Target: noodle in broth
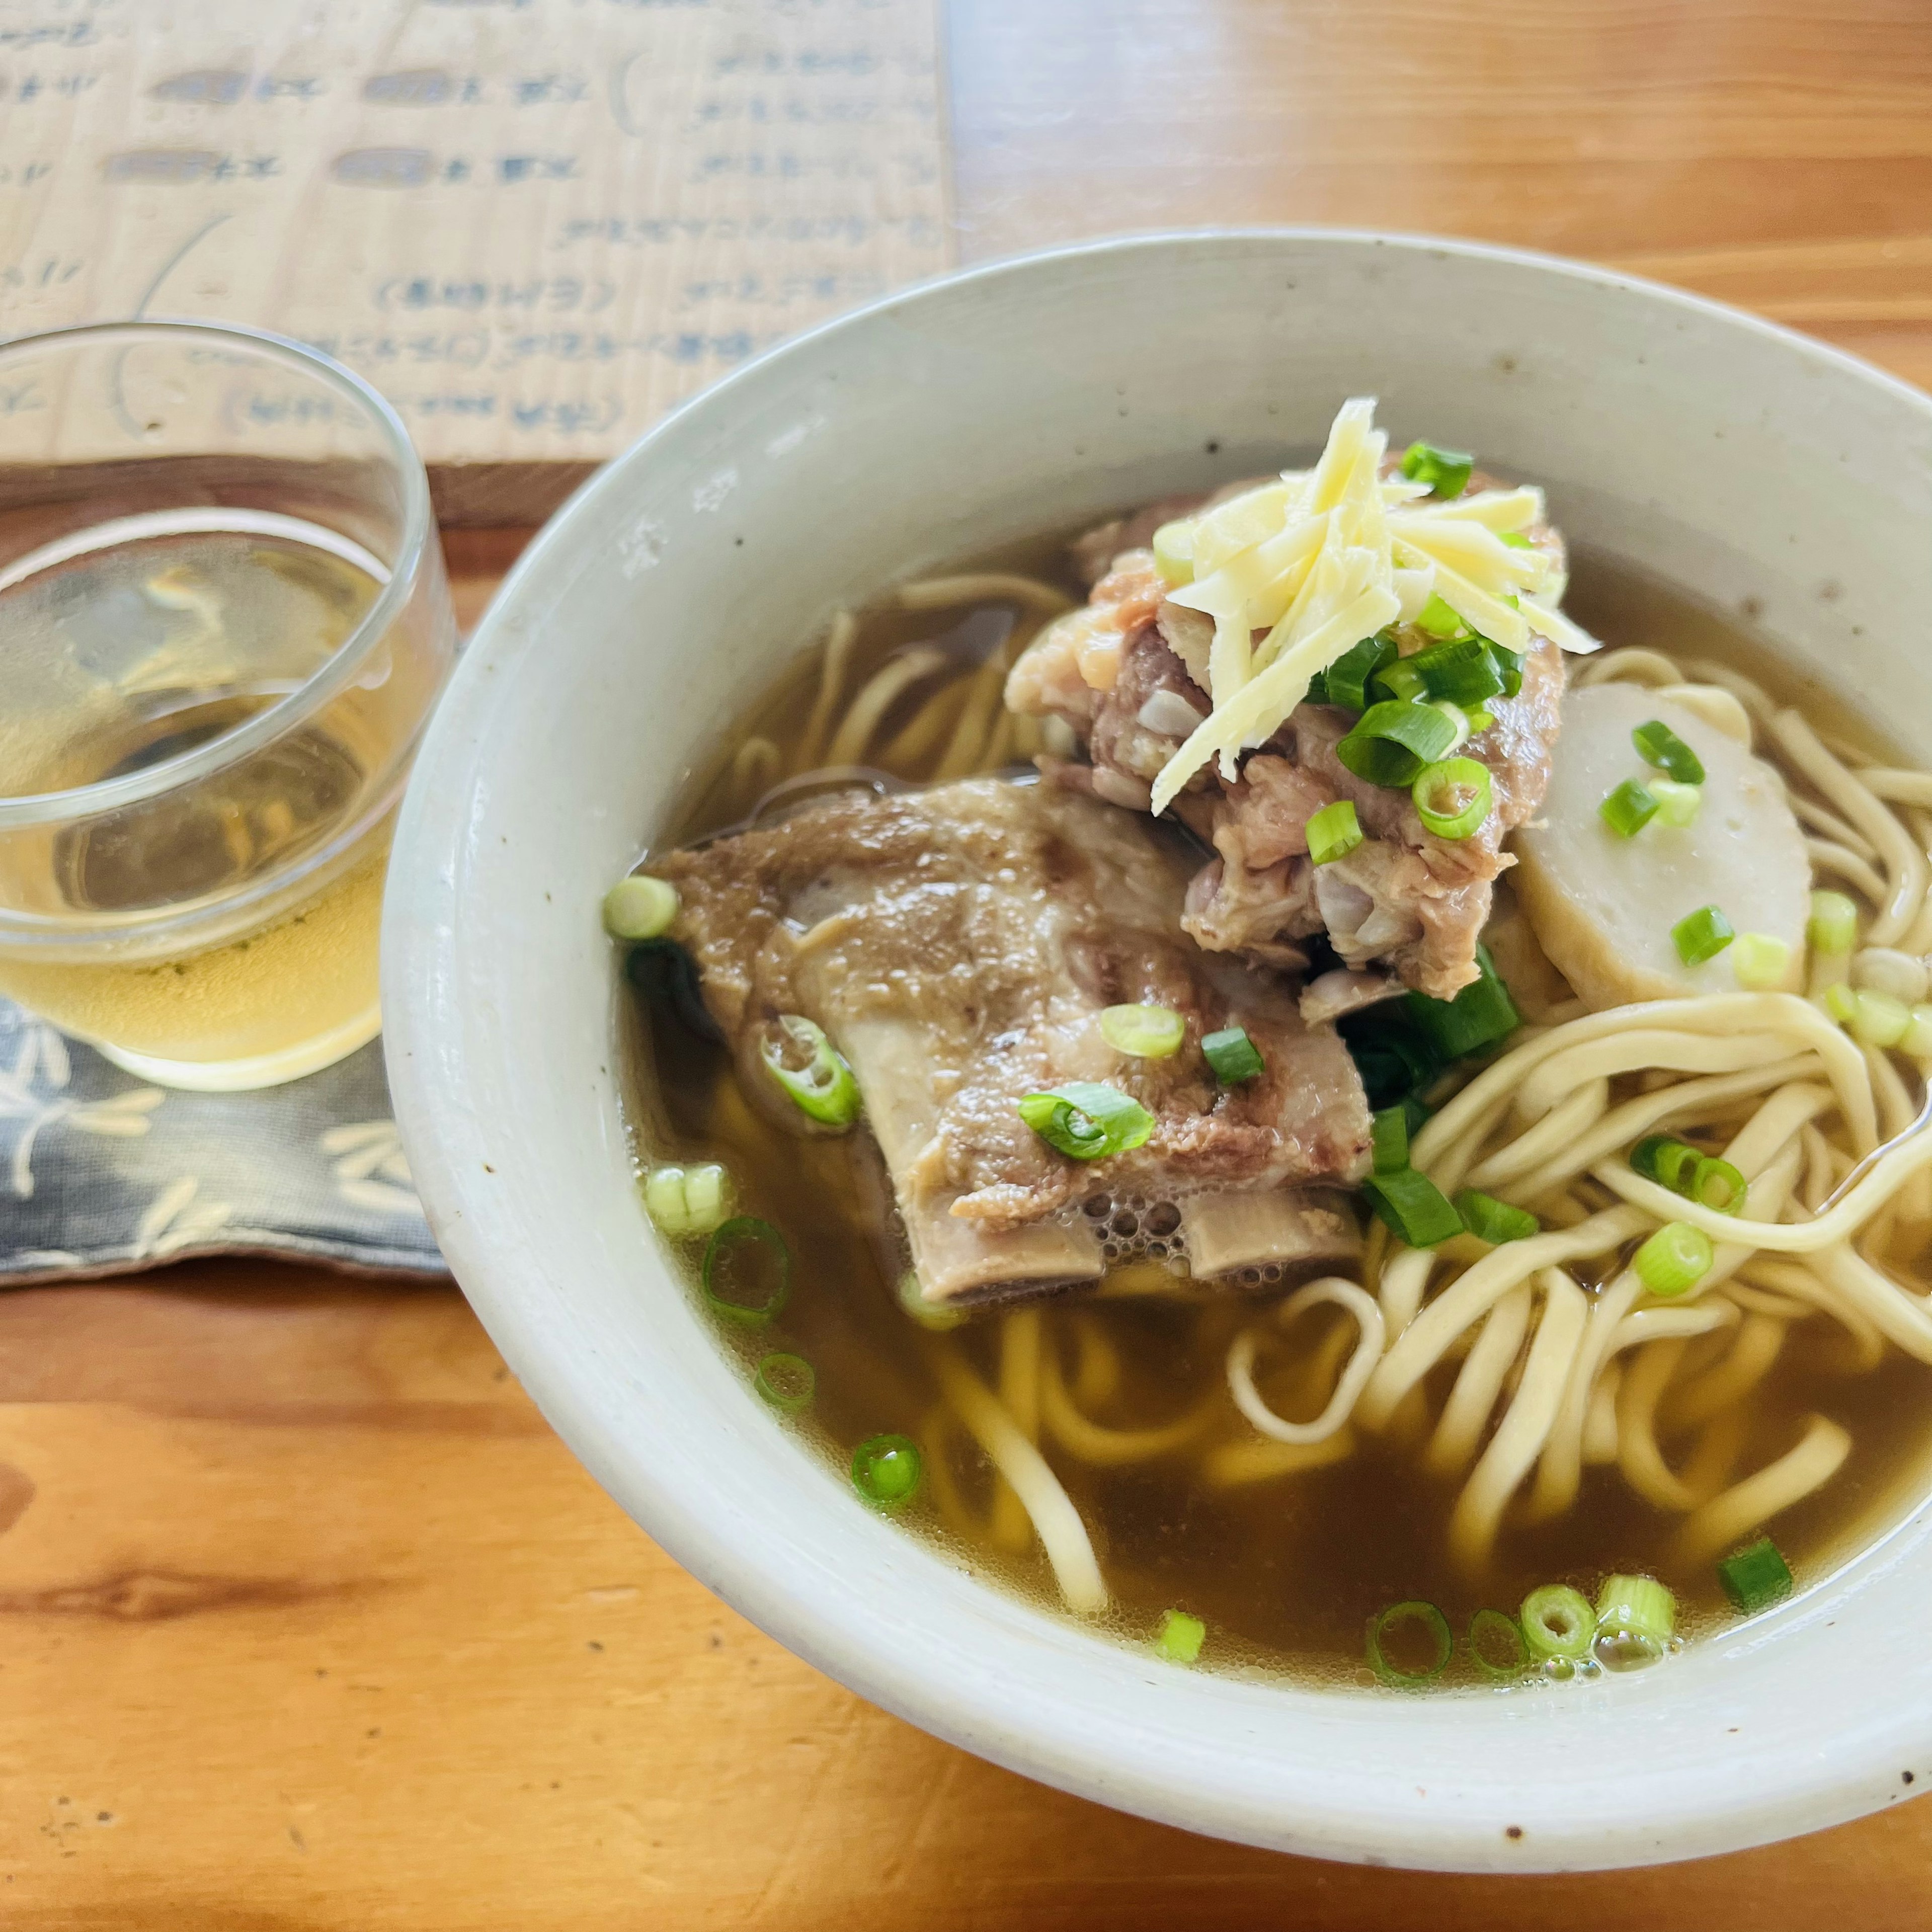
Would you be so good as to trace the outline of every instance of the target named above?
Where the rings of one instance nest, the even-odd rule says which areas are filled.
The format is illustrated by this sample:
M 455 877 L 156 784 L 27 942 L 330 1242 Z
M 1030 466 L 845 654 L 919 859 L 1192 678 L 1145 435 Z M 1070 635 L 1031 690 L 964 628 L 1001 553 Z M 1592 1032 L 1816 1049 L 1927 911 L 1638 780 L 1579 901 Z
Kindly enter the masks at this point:
M 892 1432 L 919 1444 L 928 1480 L 902 1519 L 977 1571 L 1144 1643 L 1177 1608 L 1207 1626 L 1206 1662 L 1365 1683 L 1364 1624 L 1391 1603 L 1440 1605 L 1460 1641 L 1444 1682 L 1482 1682 L 1462 1638 L 1472 1617 L 1555 1582 L 1593 1591 L 1608 1572 L 1655 1575 L 1677 1594 L 1682 1635 L 1729 1617 L 1712 1562 L 1768 1524 L 1803 1586 L 1878 1532 L 1921 1481 L 1932 1413 L 1932 1304 L 1918 1288 L 1932 1237 L 1932 1135 L 1913 1134 L 1925 1090 L 1919 1065 L 1857 1041 L 1807 1000 L 1742 990 L 1589 1012 L 1558 988 L 1486 1066 L 1462 1070 L 1414 1140 L 1412 1160 L 1446 1193 L 1472 1185 L 1536 1214 L 1541 1232 L 1492 1249 L 1466 1237 L 1413 1250 L 1374 1224 L 1360 1274 L 1274 1292 L 1196 1290 L 1159 1258 L 1116 1266 L 1093 1293 L 974 1316 L 910 1314 L 898 1290 L 879 1190 L 842 1142 L 785 1136 L 746 1101 L 728 1055 L 642 1009 L 632 1031 L 640 1162 L 717 1161 L 735 1178 L 740 1206 L 784 1229 L 794 1257 L 793 1296 L 769 1328 L 720 1329 L 747 1369 L 776 1349 L 810 1361 L 816 1388 L 794 1426 L 842 1468 L 859 1442 Z M 764 697 L 674 828 L 680 842 L 740 825 L 826 772 L 914 784 L 998 771 L 1072 748 L 1064 727 L 1005 710 L 1005 673 L 1042 625 L 1080 602 L 1055 540 L 960 574 L 906 584 L 862 614 L 838 613 L 823 641 Z M 1609 634 L 1648 639 L 1572 665 L 1574 685 L 1623 681 L 1665 693 L 1775 766 L 1790 791 L 1818 883 L 1858 902 L 1864 946 L 1912 956 L 1932 950 L 1932 776 L 1900 768 L 1857 727 L 1782 681 L 1766 649 L 1658 586 L 1586 559 L 1568 600 Z M 1750 1184 L 1739 1217 L 1670 1195 L 1622 1157 L 1634 1138 L 1667 1131 L 1724 1158 Z M 1647 1294 L 1629 1261 L 1636 1241 L 1666 1221 L 1703 1228 L 1716 1262 L 1691 1292 L 1667 1303 Z

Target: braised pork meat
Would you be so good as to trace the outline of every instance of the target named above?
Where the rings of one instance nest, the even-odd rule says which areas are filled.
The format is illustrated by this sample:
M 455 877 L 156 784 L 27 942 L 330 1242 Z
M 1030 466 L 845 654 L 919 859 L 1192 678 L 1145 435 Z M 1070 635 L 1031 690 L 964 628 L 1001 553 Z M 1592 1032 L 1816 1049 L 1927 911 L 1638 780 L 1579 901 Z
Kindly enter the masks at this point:
M 926 1299 L 942 1304 L 1098 1278 L 1107 1258 L 1146 1241 L 1186 1255 L 1196 1276 L 1306 1271 L 1353 1253 L 1357 1229 L 1330 1190 L 1363 1172 L 1370 1126 L 1359 1078 L 1333 1030 L 1304 1024 L 1290 989 L 1240 958 L 1203 952 L 1183 928 L 1190 854 L 1166 828 L 1060 785 L 975 779 L 888 796 L 843 793 L 785 818 L 654 861 L 680 895 L 674 934 L 698 962 L 706 1002 L 736 1049 L 746 1089 L 789 1125 L 808 1127 L 762 1064 L 762 1043 L 779 1016 L 800 1015 L 822 1028 L 854 1070 Z M 1058 1152 L 1020 1118 L 1021 1097 L 1082 1080 L 1103 1082 L 1137 1100 L 1154 1119 L 1144 1145 L 1089 1162 Z M 1185 1042 L 1168 1058 L 1130 1058 L 1102 1036 L 1103 1009 L 1139 1003 L 1166 1007 L 1184 1018 Z M 1244 1028 L 1265 1063 L 1258 1077 L 1224 1088 L 1203 1056 L 1203 1036 L 1232 1024 Z

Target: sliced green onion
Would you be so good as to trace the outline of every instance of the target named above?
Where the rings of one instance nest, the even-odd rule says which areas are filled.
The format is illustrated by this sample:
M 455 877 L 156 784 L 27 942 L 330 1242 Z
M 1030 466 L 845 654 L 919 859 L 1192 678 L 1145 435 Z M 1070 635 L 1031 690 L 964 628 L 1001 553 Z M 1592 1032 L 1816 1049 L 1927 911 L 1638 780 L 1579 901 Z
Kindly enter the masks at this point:
M 1166 523 L 1155 530 L 1151 544 L 1157 572 L 1168 586 L 1178 586 L 1192 582 L 1194 574 L 1193 554 L 1196 527 L 1193 518 L 1182 518 Z
M 1856 1008 L 1850 1024 L 1852 1036 L 1862 1045 L 1880 1049 L 1888 1049 L 1900 1045 L 1911 1024 L 1911 1010 L 1904 1003 L 1888 994 L 1873 988 L 1860 988 L 1856 994 Z
M 1697 1162 L 1704 1157 L 1699 1149 L 1670 1136 L 1651 1136 L 1638 1141 L 1629 1155 L 1629 1164 L 1634 1172 L 1674 1192 L 1685 1192 L 1688 1180 L 1694 1172 Z
M 1524 1675 L 1528 1666 L 1530 1653 L 1521 1628 L 1515 1618 L 1492 1608 L 1476 1611 L 1469 1624 L 1466 1642 L 1471 1658 L 1481 1673 L 1496 1682 L 1511 1681 Z M 1504 1647 L 1501 1658 L 1494 1654 L 1498 1643 Z
M 1648 764 L 1665 771 L 1671 779 L 1684 784 L 1700 786 L 1706 781 L 1706 771 L 1696 752 L 1660 720 L 1653 720 L 1634 729 L 1632 736 L 1636 748 Z
M 1398 656 L 1397 648 L 1392 640 L 1378 634 L 1360 640 L 1330 664 L 1322 674 L 1326 701 L 1360 711 L 1371 702 L 1366 694 L 1369 681 Z
M 1408 1246 L 1418 1249 L 1432 1247 L 1464 1232 L 1462 1220 L 1456 1208 L 1426 1176 L 1409 1167 L 1391 1172 L 1372 1174 L 1361 1184 L 1372 1210 Z
M 1728 920 L 1718 906 L 1710 904 L 1690 914 L 1672 926 L 1670 934 L 1680 959 L 1687 967 L 1700 964 L 1716 956 L 1732 942 L 1736 934 Z
M 1789 980 L 1792 949 L 1788 942 L 1771 935 L 1748 932 L 1738 934 L 1732 949 L 1732 971 L 1739 986 L 1748 990 L 1775 990 L 1785 986 Z
M 957 1328 L 966 1319 L 964 1311 L 956 1306 L 928 1302 L 923 1296 L 916 1270 L 908 1269 L 900 1277 L 896 1292 L 897 1298 L 904 1312 L 924 1328 L 936 1332 Z
M 1463 1189 L 1454 1198 L 1454 1204 L 1468 1232 L 1494 1246 L 1528 1238 L 1539 1232 L 1541 1225 L 1534 1214 L 1474 1189 Z
M 1858 917 L 1856 905 L 1849 897 L 1835 892 L 1820 890 L 1810 894 L 1810 908 L 1807 928 L 1807 942 L 1815 952 L 1831 956 L 1850 956 L 1855 948 L 1857 936 Z
M 809 1362 L 797 1354 L 780 1352 L 766 1354 L 756 1366 L 754 1384 L 758 1394 L 774 1406 L 790 1412 L 802 1409 L 810 1402 L 815 1390 L 815 1372 Z
M 1932 1060 L 1932 1004 L 1915 1004 L 1910 1010 L 1907 1030 L 1898 1044 L 1898 1050 L 1910 1058 L 1921 1060 Z
M 1369 1621 L 1364 1643 L 1370 1668 L 1382 1683 L 1398 1688 L 1415 1688 L 1434 1680 L 1444 1671 L 1453 1653 L 1454 1640 L 1447 1620 L 1437 1606 L 1426 1601 L 1412 1600 L 1388 1606 Z M 1420 1628 L 1428 1640 L 1430 1655 L 1418 1670 L 1405 1670 L 1391 1661 L 1388 1654 L 1388 1640 L 1399 1630 L 1412 1624 Z
M 1501 542 L 1510 548 L 1525 550 L 1533 549 L 1534 546 L 1532 539 L 1525 533 L 1520 532 L 1499 532 Z
M 1659 1228 L 1636 1250 L 1633 1264 L 1643 1286 L 1653 1296 L 1666 1300 L 1683 1294 L 1702 1280 L 1712 1264 L 1715 1252 L 1712 1241 L 1702 1230 L 1684 1222 L 1671 1222 Z
M 1467 716 L 1470 734 L 1473 736 L 1490 729 L 1496 722 L 1493 714 L 1487 710 L 1478 709 L 1468 712 Z
M 608 891 L 602 902 L 602 920 L 606 931 L 614 938 L 632 942 L 657 938 L 667 932 L 676 919 L 680 902 L 676 889 L 667 881 L 649 874 L 638 873 L 620 880 Z
M 1309 818 L 1305 829 L 1312 864 L 1321 866 L 1343 857 L 1363 843 L 1364 835 L 1359 824 L 1355 804 L 1351 800 L 1342 799 L 1322 808 Z
M 1171 1661 L 1191 1665 L 1198 1660 L 1204 1641 L 1206 1627 L 1202 1620 L 1175 1609 L 1166 1611 L 1154 1643 L 1156 1653 Z
M 1742 1614 L 1750 1616 L 1788 1597 L 1793 1586 L 1792 1573 L 1774 1543 L 1766 1536 L 1718 1562 L 1717 1570 L 1720 1586 L 1733 1607 Z
M 1504 680 L 1486 640 L 1472 634 L 1428 646 L 1406 661 L 1424 676 L 1432 698 L 1452 700 L 1467 709 L 1503 692 Z
M 1459 750 L 1472 734 L 1473 728 L 1469 714 L 1452 700 L 1444 699 L 1432 699 L 1428 701 L 1450 722 L 1453 734 L 1447 749 L 1452 752 Z
M 1409 658 L 1400 658 L 1390 663 L 1378 672 L 1372 683 L 1370 696 L 1376 700 L 1422 701 L 1429 697 L 1427 681 Z
M 1103 1010 L 1099 1018 L 1101 1033 L 1109 1045 L 1123 1054 L 1140 1058 L 1160 1059 L 1172 1056 L 1185 1041 L 1186 1023 L 1181 1013 L 1164 1006 L 1148 1004 L 1115 1005 Z
M 1376 1112 L 1372 1117 L 1372 1170 L 1376 1174 L 1385 1174 L 1408 1168 L 1409 1133 L 1407 1111 L 1402 1106 L 1395 1106 Z
M 1623 838 L 1633 837 L 1654 818 L 1660 808 L 1654 794 L 1641 781 L 1626 778 L 1604 797 L 1598 808 L 1599 815 L 1613 832 Z
M 1520 1017 L 1505 986 L 1496 973 L 1487 949 L 1479 943 L 1475 951 L 1480 977 L 1448 1000 L 1442 1000 L 1412 991 L 1403 998 L 1402 1010 L 1443 1065 L 1499 1042 L 1520 1025 Z
M 650 1002 L 668 1007 L 680 1024 L 698 1037 L 722 1045 L 724 1033 L 704 1003 L 700 975 L 694 959 L 683 946 L 667 936 L 634 943 L 625 962 L 627 980 Z
M 1490 640 L 1488 645 L 1502 682 L 1502 696 L 1513 698 L 1520 694 L 1527 652 L 1514 652 Z
M 851 1482 L 862 1498 L 874 1505 L 890 1509 L 902 1507 L 917 1492 L 922 1474 L 922 1459 L 917 1445 L 904 1435 L 889 1433 L 869 1438 L 855 1450 L 850 1465 Z
M 1700 1154 L 1690 1173 L 1677 1190 L 1689 1199 L 1715 1212 L 1734 1215 L 1742 1212 L 1748 1192 L 1748 1184 L 1738 1168 L 1720 1158 Z
M 1667 827 L 1688 828 L 1695 820 L 1702 803 L 1702 787 L 1667 779 L 1652 778 L 1646 788 L 1658 804 L 1658 823 Z
M 1588 1655 L 1596 1634 L 1596 1616 L 1587 1598 L 1567 1584 L 1542 1586 L 1528 1593 L 1520 1609 L 1520 1628 L 1531 1654 L 1539 1660 L 1579 1660 Z
M 702 1259 L 700 1279 L 703 1294 L 714 1311 L 727 1319 L 748 1326 L 763 1326 L 781 1311 L 789 1297 L 790 1251 L 779 1230 L 763 1219 L 742 1215 L 725 1220 L 711 1236 Z
M 1264 1070 L 1265 1060 L 1244 1028 L 1236 1024 L 1207 1035 L 1202 1040 L 1202 1051 L 1217 1079 L 1224 1085 L 1235 1084 L 1259 1076 Z
M 1016 1105 L 1022 1119 L 1048 1144 L 1062 1154 L 1081 1160 L 1096 1160 L 1139 1147 L 1150 1137 L 1155 1124 L 1153 1115 L 1128 1095 L 1102 1083 L 1076 1081 L 1058 1089 L 1026 1094 Z
M 1858 992 L 1848 982 L 1839 981 L 1826 986 L 1822 1001 L 1828 1016 L 1840 1025 L 1849 1026 L 1858 1013 Z
M 862 1108 L 861 1096 L 849 1065 L 832 1045 L 821 1027 L 801 1015 L 777 1016 L 760 1042 L 760 1055 L 766 1067 L 800 1111 L 815 1121 L 833 1126 L 850 1126 L 858 1118 Z
M 1456 842 L 1470 837 L 1488 820 L 1492 802 L 1492 781 L 1488 768 L 1477 760 L 1465 756 L 1426 765 L 1412 783 L 1412 799 L 1425 830 L 1436 837 Z
M 1336 754 L 1346 769 L 1366 782 L 1387 787 L 1408 786 L 1425 765 L 1442 757 L 1456 741 L 1456 724 L 1432 705 L 1406 700 L 1389 700 L 1372 705 L 1336 747 Z
M 1676 1601 L 1671 1592 L 1656 1580 L 1642 1575 L 1613 1574 L 1606 1578 L 1599 1590 L 1595 1612 L 1598 1636 L 1634 1640 L 1660 1652 L 1675 1635 Z
M 1324 704 L 1329 702 L 1325 673 L 1318 672 L 1312 676 L 1302 701 L 1311 704 Z
M 660 1231 L 674 1238 L 709 1234 L 720 1228 L 730 1212 L 730 1183 L 726 1169 L 712 1162 L 688 1166 L 667 1163 L 652 1168 L 644 1178 L 640 1188 L 646 1210 Z
M 1453 639 L 1470 634 L 1469 628 L 1463 619 L 1439 594 L 1432 593 L 1414 621 L 1415 627 L 1431 637 L 1442 640 Z
M 1461 494 L 1473 470 L 1474 458 L 1471 454 L 1442 448 L 1419 440 L 1408 446 L 1400 462 L 1403 477 L 1426 484 L 1437 497 L 1450 500 Z

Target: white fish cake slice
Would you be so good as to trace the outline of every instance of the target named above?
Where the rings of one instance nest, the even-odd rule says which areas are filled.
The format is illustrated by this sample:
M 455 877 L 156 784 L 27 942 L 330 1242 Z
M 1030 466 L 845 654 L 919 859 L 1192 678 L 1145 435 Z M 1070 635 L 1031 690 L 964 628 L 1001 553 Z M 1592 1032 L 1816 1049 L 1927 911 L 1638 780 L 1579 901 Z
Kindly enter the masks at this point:
M 1775 771 L 1686 706 L 1640 687 L 1611 683 L 1573 690 L 1565 696 L 1551 781 L 1539 819 L 1515 833 L 1516 890 L 1544 951 L 1593 1010 L 1636 1001 L 1731 990 L 1736 985 L 1729 950 L 1694 967 L 1678 958 L 1672 927 L 1704 905 L 1718 905 L 1736 931 L 1772 935 L 1791 947 L 1790 989 L 1800 986 L 1811 874 L 1803 836 Z M 1619 837 L 1599 815 L 1602 800 L 1624 780 L 1654 776 L 1632 742 L 1634 729 L 1659 718 L 1696 752 L 1706 772 L 1701 808 L 1689 827 L 1668 827 L 1656 818 L 1631 838 Z

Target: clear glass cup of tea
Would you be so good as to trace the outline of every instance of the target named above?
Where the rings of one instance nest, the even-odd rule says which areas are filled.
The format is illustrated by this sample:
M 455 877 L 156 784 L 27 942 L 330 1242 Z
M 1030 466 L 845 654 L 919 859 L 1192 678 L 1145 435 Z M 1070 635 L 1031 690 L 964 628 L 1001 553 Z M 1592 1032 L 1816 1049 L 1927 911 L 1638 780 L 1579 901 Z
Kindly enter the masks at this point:
M 227 1090 L 278 1084 L 331 1064 L 379 1030 L 376 933 L 391 829 L 416 746 L 455 651 L 456 630 L 423 466 L 394 411 L 352 374 L 288 340 L 238 328 L 158 321 L 66 329 L 0 344 L 0 992 L 149 1081 Z

